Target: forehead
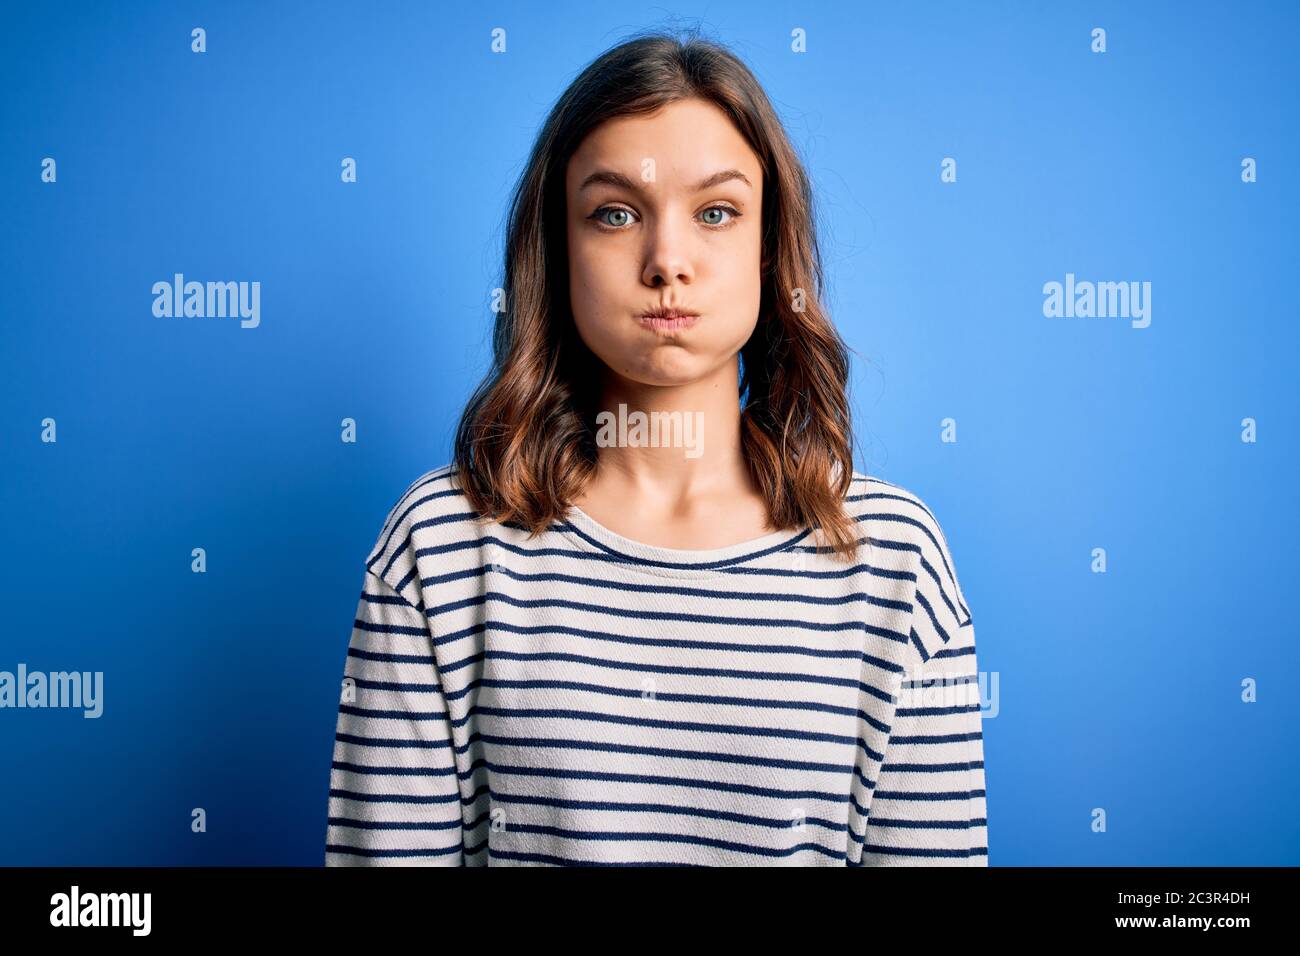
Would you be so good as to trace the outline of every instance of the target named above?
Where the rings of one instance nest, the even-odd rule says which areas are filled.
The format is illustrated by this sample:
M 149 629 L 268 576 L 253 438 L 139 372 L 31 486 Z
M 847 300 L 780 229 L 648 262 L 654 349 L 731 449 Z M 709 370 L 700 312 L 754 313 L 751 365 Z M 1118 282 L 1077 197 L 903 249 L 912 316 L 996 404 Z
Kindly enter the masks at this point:
M 656 182 L 673 186 L 696 182 L 720 168 L 736 168 L 745 173 L 757 188 L 761 168 L 758 158 L 726 114 L 712 103 L 699 99 L 674 101 L 649 114 L 619 116 L 604 122 L 589 134 L 569 161 L 566 171 L 566 185 L 573 191 L 589 173 L 598 169 L 611 169 L 639 180 L 646 160 L 654 160 Z

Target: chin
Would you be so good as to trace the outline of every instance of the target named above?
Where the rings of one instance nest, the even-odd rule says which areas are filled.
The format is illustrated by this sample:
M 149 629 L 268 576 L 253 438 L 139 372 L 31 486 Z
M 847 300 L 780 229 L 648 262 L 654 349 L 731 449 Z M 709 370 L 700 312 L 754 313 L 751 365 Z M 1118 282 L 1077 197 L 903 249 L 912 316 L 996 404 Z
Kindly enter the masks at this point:
M 628 369 L 623 374 L 627 378 L 640 384 L 659 387 L 668 387 L 688 384 L 701 378 L 705 371 L 702 363 L 687 356 L 658 355 L 648 361 L 623 363 L 611 367 Z

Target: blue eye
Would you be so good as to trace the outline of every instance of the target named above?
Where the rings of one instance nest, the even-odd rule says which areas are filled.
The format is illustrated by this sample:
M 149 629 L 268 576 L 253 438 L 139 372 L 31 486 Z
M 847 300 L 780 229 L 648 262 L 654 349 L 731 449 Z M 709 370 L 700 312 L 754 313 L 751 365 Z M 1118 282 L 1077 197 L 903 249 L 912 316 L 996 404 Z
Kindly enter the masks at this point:
M 630 211 L 626 209 L 618 207 L 602 207 L 593 214 L 593 218 L 605 225 L 616 228 L 620 228 L 626 224 L 627 220 L 626 218 L 623 221 L 613 222 L 608 221 L 605 217 L 608 215 L 621 215 L 626 217 L 630 217 Z
M 729 207 L 721 206 L 714 206 L 704 210 L 703 216 L 712 213 L 725 213 L 730 216 L 738 215 L 737 211 Z M 730 224 L 730 220 L 726 221 L 706 221 L 706 224 L 714 226 L 725 225 Z

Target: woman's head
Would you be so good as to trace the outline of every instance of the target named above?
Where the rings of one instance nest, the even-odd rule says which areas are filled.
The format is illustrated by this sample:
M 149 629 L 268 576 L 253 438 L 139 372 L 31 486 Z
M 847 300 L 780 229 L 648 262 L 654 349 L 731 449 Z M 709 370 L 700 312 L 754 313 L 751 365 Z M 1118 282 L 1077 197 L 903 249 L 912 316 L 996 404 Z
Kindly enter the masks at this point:
M 590 64 L 558 99 L 541 130 L 512 200 L 506 236 L 504 303 L 496 315 L 493 368 L 469 401 L 455 443 L 460 483 L 475 511 L 540 531 L 562 516 L 596 469 L 595 414 L 610 375 L 655 387 L 688 384 L 726 367 L 738 368 L 742 448 L 775 528 L 817 526 L 828 545 L 844 558 L 856 552 L 857 528 L 841 507 L 853 472 L 846 349 L 821 308 L 823 281 L 808 178 L 761 87 L 745 65 L 725 48 L 699 38 L 652 34 L 617 45 Z M 638 317 L 656 307 L 699 312 L 699 321 L 680 332 L 645 328 Z
M 761 285 L 763 165 L 725 113 L 709 100 L 694 96 L 671 101 L 650 113 L 619 116 L 605 121 L 588 134 L 568 163 L 565 177 L 570 311 L 579 336 L 612 375 L 655 387 L 693 382 L 724 365 L 734 368 L 738 353 L 751 336 L 758 320 Z M 688 328 L 675 329 L 676 322 L 644 323 L 643 314 L 659 309 L 697 313 Z

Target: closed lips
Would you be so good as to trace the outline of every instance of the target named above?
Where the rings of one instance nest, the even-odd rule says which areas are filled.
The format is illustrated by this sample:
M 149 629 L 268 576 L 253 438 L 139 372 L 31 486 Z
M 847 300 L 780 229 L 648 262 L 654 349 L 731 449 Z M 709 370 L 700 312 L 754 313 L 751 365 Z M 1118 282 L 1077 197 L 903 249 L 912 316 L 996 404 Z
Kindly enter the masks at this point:
M 699 313 L 691 309 L 680 307 L 662 307 L 654 309 L 648 310 L 642 313 L 641 317 L 646 318 L 665 318 L 669 319 L 691 317 L 698 317 Z

